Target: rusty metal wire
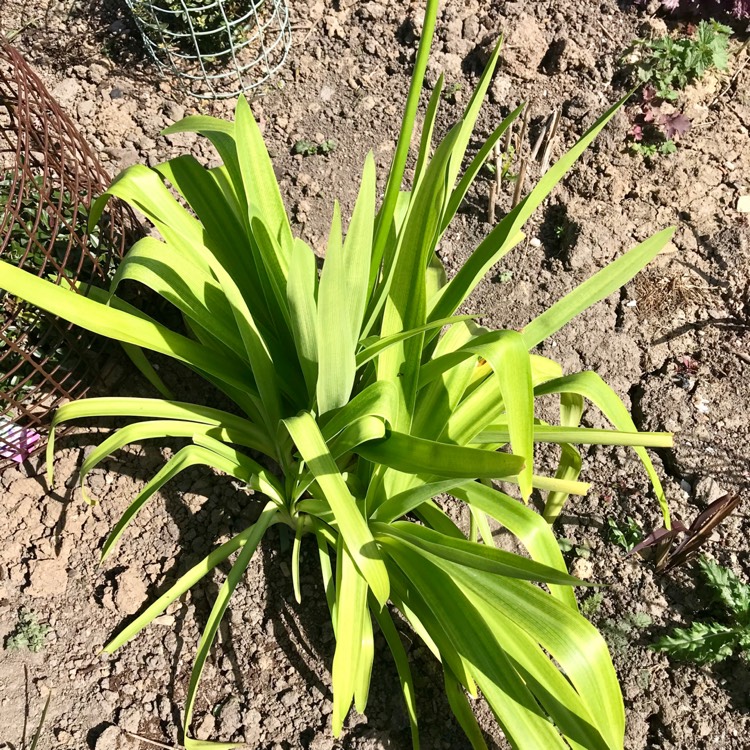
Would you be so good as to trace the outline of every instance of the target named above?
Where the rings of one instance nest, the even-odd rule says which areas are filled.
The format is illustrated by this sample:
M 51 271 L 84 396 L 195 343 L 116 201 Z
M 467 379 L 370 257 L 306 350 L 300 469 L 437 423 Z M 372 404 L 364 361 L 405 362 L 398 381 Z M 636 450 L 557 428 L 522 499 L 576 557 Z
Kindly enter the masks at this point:
M 0 257 L 60 285 L 105 284 L 137 225 L 134 216 L 124 207 L 113 203 L 99 226 L 89 234 L 87 224 L 89 204 L 111 181 L 70 118 L 63 111 L 19 52 L 0 38 Z M 41 449 L 45 443 L 45 428 L 52 410 L 63 401 L 83 396 L 91 387 L 100 384 L 108 358 L 104 355 L 105 342 L 7 295 L 0 296 L 0 468 Z

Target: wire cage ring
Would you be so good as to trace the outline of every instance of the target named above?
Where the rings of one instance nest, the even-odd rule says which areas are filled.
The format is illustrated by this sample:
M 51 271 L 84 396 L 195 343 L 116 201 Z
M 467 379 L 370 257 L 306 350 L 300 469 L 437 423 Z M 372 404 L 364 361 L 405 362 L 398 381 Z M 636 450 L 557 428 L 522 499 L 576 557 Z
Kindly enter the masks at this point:
M 199 98 L 217 99 L 234 97 L 268 82 L 284 63 L 291 45 L 291 32 L 287 0 L 126 0 L 138 26 L 149 54 L 163 71 L 180 79 L 191 94 Z

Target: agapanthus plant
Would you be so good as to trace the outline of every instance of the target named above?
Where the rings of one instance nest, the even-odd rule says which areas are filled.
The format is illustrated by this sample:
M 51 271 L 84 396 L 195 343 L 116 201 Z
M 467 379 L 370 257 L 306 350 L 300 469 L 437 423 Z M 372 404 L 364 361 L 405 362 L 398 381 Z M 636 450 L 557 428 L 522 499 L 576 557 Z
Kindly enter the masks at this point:
M 332 670 L 332 731 L 339 735 L 351 706 L 365 712 L 374 653 L 374 621 L 392 652 L 411 723 L 414 748 L 418 746 L 418 721 L 410 665 L 399 635 L 396 610 L 435 655 L 443 671 L 449 703 L 475 749 L 486 746 L 466 695 L 484 695 L 508 740 L 517 748 L 623 748 L 623 701 L 605 641 L 578 611 L 572 586 L 581 583 L 568 574 L 550 526 L 569 495 L 585 493 L 577 444 L 632 445 L 646 468 L 668 524 L 665 496 L 645 447 L 670 445 L 670 435 L 638 432 L 623 403 L 595 372 L 564 374 L 557 362 L 530 352 L 581 311 L 618 290 L 669 242 L 670 228 L 642 242 L 519 330 L 488 330 L 457 311 L 485 274 L 523 238 L 521 227 L 618 109 L 613 106 L 544 176 L 534 190 L 493 229 L 449 281 L 439 257 L 440 240 L 493 147 L 522 109 L 513 110 L 465 165 L 469 141 L 500 52 L 496 49 L 462 118 L 434 148 L 432 135 L 442 88 L 441 78 L 427 103 L 411 189 L 401 189 L 437 13 L 437 0 L 429 0 L 405 112 L 382 203 L 377 207 L 375 161 L 367 155 L 356 205 L 345 235 L 336 203 L 321 273 L 311 247 L 293 236 L 266 147 L 247 101 L 240 97 L 233 122 L 193 115 L 167 130 L 197 132 L 212 141 L 223 164 L 206 170 L 191 156 L 180 156 L 156 167 L 134 166 L 123 172 L 92 210 L 96 218 L 110 195 L 124 199 L 148 217 L 162 237 L 140 239 L 125 258 L 109 291 L 90 289 L 87 298 L 0 263 L 0 286 L 81 326 L 125 343 L 157 385 L 140 348 L 158 352 L 187 365 L 234 402 L 235 413 L 164 398 L 93 398 L 63 406 L 53 422 L 105 416 L 137 418 L 94 449 L 81 466 L 81 480 L 107 456 L 132 442 L 182 437 L 189 440 L 144 487 L 106 539 L 103 557 L 126 538 L 130 521 L 160 488 L 184 468 L 201 463 L 242 481 L 258 500 L 258 521 L 211 552 L 122 630 L 104 649 L 116 651 L 218 565 L 234 556 L 197 649 L 187 695 L 183 741 L 188 750 L 236 745 L 195 740 L 190 732 L 200 676 L 229 601 L 266 531 L 277 523 L 294 531 L 291 561 L 294 594 L 300 599 L 300 548 L 309 539 L 316 546 L 336 644 Z M 116 296 L 124 280 L 141 282 L 164 297 L 183 314 L 186 333 L 171 330 Z M 535 470 L 535 444 L 559 445 L 558 468 L 551 477 Z M 491 522 L 517 537 L 529 556 L 496 549 Z M 599 407 L 616 429 L 580 427 L 585 401 Z M 448 492 L 472 520 L 465 534 L 436 498 Z M 560 402 L 559 425 L 536 417 L 536 401 L 546 395 Z M 545 518 L 525 504 L 534 491 L 545 498 Z M 496 487 L 495 479 L 516 487 L 518 498 Z

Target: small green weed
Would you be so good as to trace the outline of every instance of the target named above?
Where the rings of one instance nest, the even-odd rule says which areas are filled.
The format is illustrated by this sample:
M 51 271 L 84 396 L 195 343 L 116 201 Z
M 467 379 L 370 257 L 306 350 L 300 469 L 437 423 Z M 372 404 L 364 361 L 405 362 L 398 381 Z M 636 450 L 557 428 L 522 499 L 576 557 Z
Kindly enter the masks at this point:
M 462 83 L 456 82 L 445 87 L 442 92 L 442 98 L 449 103 L 455 103 L 457 98 L 457 94 L 462 90 Z
M 608 527 L 607 531 L 609 540 L 621 547 L 629 552 L 640 542 L 643 537 L 642 529 L 636 520 L 629 516 L 624 523 L 618 523 L 615 519 L 610 517 L 607 521 Z
M 589 546 L 585 541 L 580 544 L 578 544 L 567 538 L 562 538 L 558 539 L 558 548 L 564 553 L 571 553 L 574 557 L 578 557 L 584 559 L 589 559 L 591 554 L 591 550 Z
M 732 33 L 732 29 L 715 21 L 701 21 L 697 26 L 694 36 L 676 39 L 668 36 L 650 40 L 639 39 L 634 42 L 633 49 L 638 58 L 634 64 L 637 78 L 641 83 L 653 85 L 657 98 L 668 101 L 676 101 L 679 97 L 679 92 L 692 82 L 701 78 L 707 71 L 714 70 L 724 71 L 728 68 L 729 54 L 729 39 Z
M 615 652 L 621 654 L 625 653 L 634 637 L 634 631 L 640 630 L 649 627 L 652 623 L 652 619 L 648 614 L 641 612 L 634 612 L 626 615 L 622 618 L 617 620 L 612 619 L 608 619 L 603 622 L 600 628 L 611 648 Z
M 737 651 L 750 656 L 750 585 L 741 581 L 733 571 L 709 560 L 702 556 L 698 561 L 698 566 L 712 603 L 718 605 L 717 619 L 694 622 L 688 629 L 676 628 L 671 635 L 662 637 L 652 645 L 653 650 L 663 651 L 676 659 L 705 663 L 720 662 Z
M 293 147 L 293 153 L 302 155 L 304 157 L 319 155 L 327 155 L 335 151 L 338 146 L 336 139 L 327 139 L 319 143 L 304 139 L 296 141 Z
M 48 625 L 39 623 L 38 615 L 32 611 L 22 608 L 18 612 L 18 619 L 14 630 L 7 638 L 5 644 L 5 648 L 9 650 L 17 650 L 26 649 L 33 652 L 39 652 L 43 647 L 46 636 L 50 629 Z
M 692 37 L 674 38 L 668 35 L 655 39 L 636 39 L 623 59 L 630 66 L 632 78 L 642 85 L 637 105 L 629 109 L 632 125 L 630 151 L 648 160 L 677 151 L 674 139 L 689 131 L 691 122 L 679 108 L 680 92 L 710 71 L 727 71 L 729 61 L 729 38 L 733 30 L 715 21 L 700 21 Z
M 597 591 L 580 602 L 580 610 L 583 615 L 587 617 L 590 617 L 598 612 L 603 601 L 604 596 L 601 591 Z

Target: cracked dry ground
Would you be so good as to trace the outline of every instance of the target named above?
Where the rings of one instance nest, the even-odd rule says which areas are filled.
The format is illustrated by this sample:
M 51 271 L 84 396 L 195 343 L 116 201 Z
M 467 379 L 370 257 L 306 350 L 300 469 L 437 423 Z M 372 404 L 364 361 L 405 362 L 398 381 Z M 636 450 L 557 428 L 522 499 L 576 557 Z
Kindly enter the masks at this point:
M 645 274 L 564 328 L 542 351 L 571 371 L 594 368 L 626 399 L 640 428 L 675 431 L 675 447 L 656 456 L 675 515 L 688 519 L 724 490 L 746 490 L 750 468 L 749 306 L 750 228 L 735 206 L 750 184 L 750 69 L 744 69 L 723 96 L 720 80 L 690 94 L 693 128 L 674 155 L 649 166 L 623 152 L 628 123 L 619 115 L 526 228 L 529 240 L 502 261 L 466 306 L 489 325 L 518 327 L 630 246 L 666 225 L 679 225 L 672 247 Z M 20 606 L 32 609 L 51 628 L 40 653 L 0 650 L 0 742 L 18 748 L 27 703 L 33 724 L 48 689 L 54 692 L 40 747 L 109 750 L 154 747 L 132 737 L 128 731 L 176 747 L 181 706 L 194 648 L 221 579 L 218 575 L 172 606 L 151 628 L 110 658 L 96 653 L 118 626 L 254 513 L 253 499 L 226 480 L 194 468 L 154 499 L 104 566 L 97 568 L 98 549 L 127 502 L 178 446 L 143 445 L 113 457 L 90 476 L 90 490 L 102 503 L 88 509 L 74 487 L 77 465 L 102 435 L 80 430 L 61 445 L 55 460 L 56 489 L 46 489 L 39 462 L 3 473 L 0 563 L 0 641 L 13 631 Z M 420 26 L 419 3 L 292 1 L 295 32 L 290 62 L 275 85 L 252 102 L 266 134 L 295 231 L 319 249 L 325 238 L 334 196 L 350 211 L 364 154 L 373 148 L 381 176 L 393 150 Z M 750 746 L 747 662 L 730 660 L 712 669 L 673 664 L 646 646 L 671 627 L 689 621 L 700 605 L 689 570 L 660 577 L 606 539 L 605 519 L 633 517 L 647 528 L 658 522 L 658 512 L 636 460 L 626 451 L 598 447 L 584 455 L 584 476 L 594 483 L 590 497 L 569 503 L 559 534 L 592 549 L 589 559 L 570 558 L 576 573 L 610 584 L 593 619 L 609 637 L 627 705 L 629 750 L 745 749 Z M 313 549 L 303 548 L 302 607 L 293 601 L 286 540 L 271 534 L 237 592 L 208 669 L 195 721 L 200 736 L 241 740 L 262 750 L 408 748 L 408 725 L 384 643 L 378 638 L 376 670 L 367 717 L 351 716 L 340 741 L 330 739 L 330 668 L 333 646 Z M 449 0 L 443 4 L 428 81 L 444 71 L 454 97 L 442 102 L 438 128 L 442 135 L 459 114 L 495 35 L 506 32 L 506 52 L 478 126 L 482 136 L 523 99 L 532 103 L 528 149 L 554 107 L 562 112 L 554 158 L 620 95 L 617 58 L 632 38 L 664 23 L 606 0 L 517 3 Z M 7 0 L 0 6 L 0 25 L 12 30 L 32 21 L 15 40 L 113 172 L 138 160 L 151 164 L 189 150 L 203 160 L 214 158 L 210 148 L 188 135 L 159 137 L 162 127 L 192 111 L 228 115 L 232 104 L 198 105 L 161 80 L 136 51 L 135 37 L 118 3 L 96 1 L 67 18 L 58 6 Z M 416 638 L 411 640 L 424 748 L 469 748 L 448 709 L 432 659 Z M 451 273 L 488 230 L 488 176 L 482 178 L 439 250 Z M 743 504 L 708 546 L 711 554 L 745 578 L 749 575 L 747 504 Z M 334 154 L 304 158 L 291 154 L 296 140 L 337 140 Z M 492 748 L 507 747 L 481 702 L 476 707 Z M 619 638 L 618 624 L 634 612 L 649 616 L 651 624 Z M 197 399 L 211 399 L 179 371 L 165 373 Z M 562 246 L 554 230 L 563 222 L 574 229 Z M 539 175 L 537 164 L 526 173 L 525 191 Z M 497 211 L 509 209 L 510 193 L 499 196 Z M 586 425 L 604 426 L 595 412 L 587 412 Z

